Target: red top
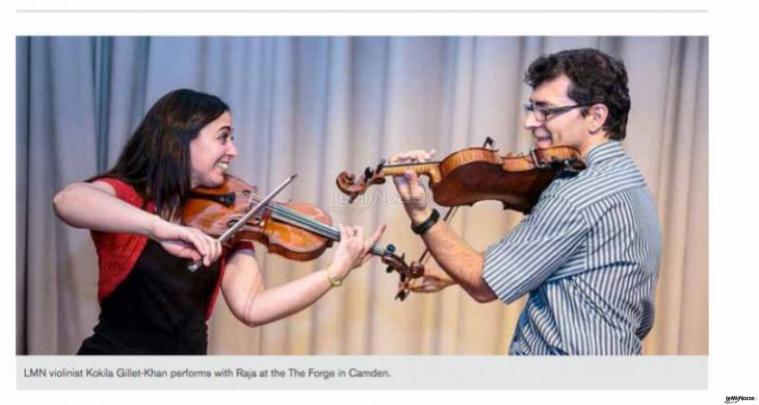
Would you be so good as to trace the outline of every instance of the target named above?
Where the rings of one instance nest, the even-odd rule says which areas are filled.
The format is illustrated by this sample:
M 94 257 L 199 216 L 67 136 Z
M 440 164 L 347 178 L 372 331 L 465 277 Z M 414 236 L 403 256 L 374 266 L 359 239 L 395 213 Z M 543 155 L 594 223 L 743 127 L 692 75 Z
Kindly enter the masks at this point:
M 130 273 L 145 247 L 148 240 L 146 236 L 135 234 L 102 232 L 92 230 L 91 235 L 95 245 L 98 257 L 99 265 L 98 300 L 100 302 L 117 288 L 121 282 L 125 280 Z M 116 193 L 116 197 L 138 208 L 143 208 L 143 200 L 133 187 L 121 180 L 109 177 L 104 177 L 96 179 L 112 186 Z M 229 253 L 225 253 L 221 259 L 221 270 L 213 293 L 205 312 L 206 321 L 210 318 L 220 287 L 224 272 L 224 264 L 226 257 Z M 230 252 L 240 249 L 253 249 L 253 244 L 249 242 L 238 242 Z M 144 209 L 150 213 L 155 213 L 155 206 L 154 202 L 148 202 Z

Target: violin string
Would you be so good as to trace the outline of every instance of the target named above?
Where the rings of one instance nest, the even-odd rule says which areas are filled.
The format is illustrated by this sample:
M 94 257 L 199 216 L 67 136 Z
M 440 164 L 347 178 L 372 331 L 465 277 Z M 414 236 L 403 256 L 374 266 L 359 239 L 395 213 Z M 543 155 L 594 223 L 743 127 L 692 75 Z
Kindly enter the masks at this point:
M 271 209 L 275 219 L 279 219 L 301 228 L 335 241 L 340 241 L 340 232 L 337 228 L 329 226 L 321 222 L 313 220 L 312 218 L 305 216 L 296 211 L 278 204 L 270 203 L 266 206 Z M 369 250 L 374 254 L 381 255 L 385 254 L 386 248 L 375 245 Z M 250 205 L 261 200 L 261 198 L 254 194 L 251 194 L 248 200 Z
M 340 240 L 340 233 L 338 229 L 314 220 L 286 207 L 278 205 L 272 205 L 272 209 L 275 218 L 289 222 L 293 225 L 309 230 L 333 240 L 338 241 Z M 374 244 L 370 249 L 373 254 L 382 255 L 386 252 L 386 248 Z
M 328 226 L 320 222 L 312 220 L 311 218 L 305 217 L 296 211 L 275 203 L 270 203 L 266 206 L 271 209 L 273 213 L 278 213 L 285 218 L 290 219 L 298 224 L 308 228 L 308 230 L 321 234 L 321 235 L 332 239 L 339 240 L 339 230 Z M 251 193 L 248 199 L 248 204 L 252 205 L 262 200 L 260 197 Z
M 321 223 L 302 216 L 299 214 L 294 213 L 285 207 L 273 205 L 271 208 L 277 219 L 288 220 L 292 222 L 296 225 L 300 225 L 323 236 L 328 237 L 335 240 L 339 240 L 339 232 L 335 229 L 328 227 Z

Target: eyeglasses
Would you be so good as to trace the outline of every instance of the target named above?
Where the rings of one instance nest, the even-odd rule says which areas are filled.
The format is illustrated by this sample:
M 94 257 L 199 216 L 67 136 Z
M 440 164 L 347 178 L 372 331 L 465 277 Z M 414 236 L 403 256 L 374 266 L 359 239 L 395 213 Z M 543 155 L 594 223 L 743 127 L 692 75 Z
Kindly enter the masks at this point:
M 580 104 L 567 106 L 553 107 L 538 107 L 531 103 L 524 104 L 525 114 L 533 113 L 536 121 L 540 122 L 544 122 L 548 120 L 551 116 L 556 116 L 567 112 L 573 109 L 581 107 L 587 107 L 593 104 Z

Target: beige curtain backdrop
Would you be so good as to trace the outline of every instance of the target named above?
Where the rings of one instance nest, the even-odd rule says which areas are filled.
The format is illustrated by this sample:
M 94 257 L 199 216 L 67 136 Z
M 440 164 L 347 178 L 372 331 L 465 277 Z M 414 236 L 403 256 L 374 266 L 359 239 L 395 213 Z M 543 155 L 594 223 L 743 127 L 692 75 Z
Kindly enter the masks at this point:
M 418 257 L 424 246 L 409 230 L 409 222 L 391 184 L 377 186 L 351 205 L 336 189 L 335 176 L 343 170 L 358 172 L 394 153 L 410 149 L 436 149 L 438 158 L 464 147 L 479 145 L 490 135 L 502 151 L 527 151 L 533 142 L 523 129 L 521 107 L 531 90 L 520 80 L 528 64 L 541 54 L 576 47 L 595 47 L 624 59 L 629 72 L 632 107 L 625 146 L 642 171 L 658 205 L 664 244 L 657 291 L 655 327 L 644 342 L 644 354 L 708 354 L 708 182 L 708 37 L 497 37 L 169 38 L 34 38 L 18 38 L 17 101 L 17 354 L 72 354 L 95 325 L 98 312 L 96 297 L 97 270 L 94 249 L 86 231 L 69 228 L 53 217 L 50 202 L 55 191 L 69 182 L 84 179 L 111 165 L 130 133 L 151 103 L 172 88 L 189 87 L 219 95 L 231 105 L 239 154 L 231 170 L 266 191 L 294 172 L 300 176 L 282 198 L 314 203 L 331 213 L 334 223 L 361 224 L 373 229 L 383 222 L 389 226 L 381 242 L 392 243 L 410 258 Z M 403 302 L 394 300 L 398 280 L 375 259 L 351 274 L 342 287 L 332 290 L 313 306 L 286 319 L 252 329 L 235 320 L 221 298 L 210 322 L 210 354 L 505 354 L 523 302 L 478 304 L 455 286 L 436 294 L 413 295 Z M 485 202 L 461 209 L 451 226 L 479 251 L 501 239 L 521 218 L 518 214 L 503 211 L 497 203 Z M 261 247 L 256 251 L 268 286 L 280 285 L 328 264 L 332 251 L 312 262 L 294 263 L 269 254 Z

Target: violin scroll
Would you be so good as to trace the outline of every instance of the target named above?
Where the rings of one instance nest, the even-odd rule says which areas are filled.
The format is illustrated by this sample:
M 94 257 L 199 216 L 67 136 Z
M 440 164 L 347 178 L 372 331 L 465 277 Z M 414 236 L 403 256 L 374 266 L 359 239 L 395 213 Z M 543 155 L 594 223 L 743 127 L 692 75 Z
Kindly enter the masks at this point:
M 413 261 L 409 267 L 408 265 L 408 270 L 406 273 L 400 274 L 399 287 L 398 292 L 395 297 L 397 300 L 403 301 L 408 296 L 410 292 L 415 290 L 412 287 L 412 281 L 421 277 L 424 275 L 424 265 L 419 261 Z
M 339 190 L 350 197 L 349 203 L 352 203 L 357 197 L 365 192 L 371 185 L 378 184 L 382 184 L 386 181 L 382 170 L 386 161 L 383 158 L 378 164 L 375 169 L 368 167 L 365 169 L 360 181 L 356 182 L 356 176 L 353 174 L 346 171 L 340 173 L 335 181 Z
M 422 261 L 413 261 L 409 267 L 409 272 L 401 275 L 399 283 L 398 292 L 395 298 L 403 301 L 411 292 L 418 293 L 430 293 L 437 292 L 456 283 L 450 277 L 443 275 L 425 274 L 425 267 Z
M 390 273 L 394 271 L 399 274 L 399 290 L 395 298 L 403 301 L 408 295 L 411 288 L 411 280 L 422 277 L 424 273 L 424 266 L 418 262 L 414 262 L 409 266 L 405 260 L 405 253 L 399 256 L 395 252 L 395 245 L 389 244 L 379 255 L 383 263 L 387 265 L 386 272 Z

